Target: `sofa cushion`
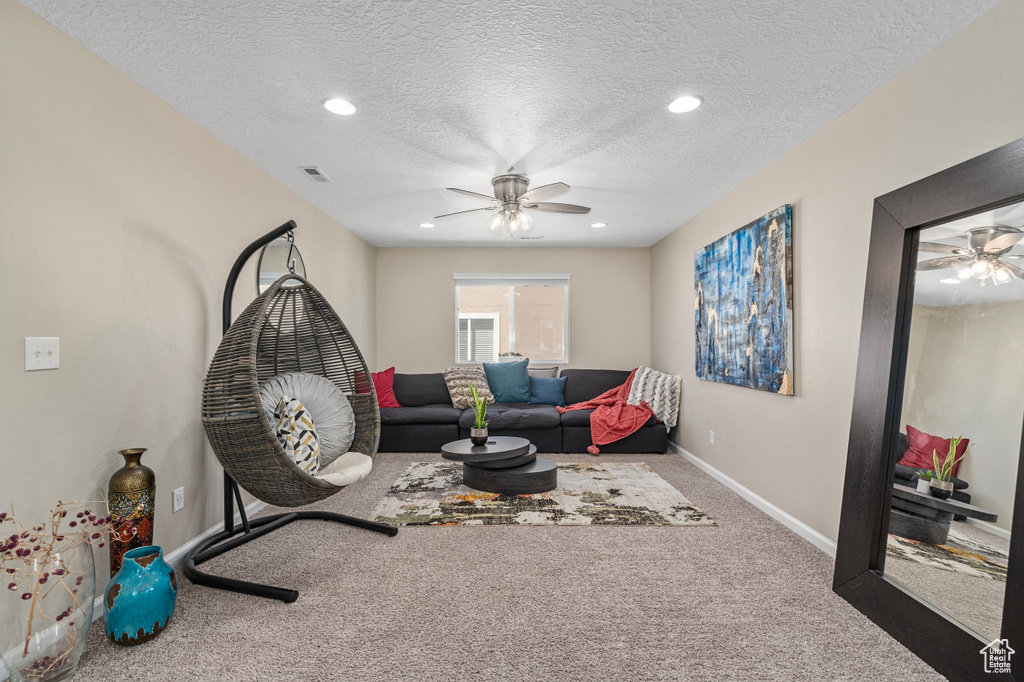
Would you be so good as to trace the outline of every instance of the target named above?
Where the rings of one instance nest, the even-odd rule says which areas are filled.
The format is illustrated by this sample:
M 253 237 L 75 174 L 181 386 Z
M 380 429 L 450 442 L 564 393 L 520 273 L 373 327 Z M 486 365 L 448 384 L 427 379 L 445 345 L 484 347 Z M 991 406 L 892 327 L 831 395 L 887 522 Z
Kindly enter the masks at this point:
M 517 403 L 515 404 L 496 404 L 488 406 L 486 420 L 490 431 L 502 429 L 517 429 L 558 427 L 560 423 L 560 416 L 554 406 L 545 404 L 535 404 Z M 459 420 L 460 427 L 467 429 L 472 428 L 474 417 L 472 409 L 466 409 Z
M 496 363 L 483 363 L 483 367 L 491 393 L 497 403 L 513 403 L 528 402 L 530 398 L 530 383 L 527 368 L 529 360 L 525 359 L 516 362 Z
M 371 373 L 371 378 L 378 401 L 379 408 L 395 408 L 402 406 L 397 400 L 393 391 L 393 383 L 395 366 L 379 372 Z
M 919 430 L 908 424 L 906 428 L 908 448 L 901 458 L 898 463 L 907 466 L 923 469 L 934 469 L 934 457 L 937 456 L 939 463 L 945 462 L 949 455 L 952 439 L 934 436 Z M 961 460 L 968 450 L 970 442 L 968 438 L 963 438 L 959 443 L 954 456 L 954 463 L 952 467 L 952 475 L 956 476 Z
M 472 407 L 472 395 L 470 389 L 470 385 L 474 386 L 479 397 L 489 404 L 494 403 L 495 399 L 491 393 L 483 368 L 475 366 L 446 368 L 443 374 L 449 393 L 451 401 L 456 408 L 463 409 Z
M 393 389 L 397 400 L 403 407 L 420 407 L 428 405 L 452 405 L 450 395 L 442 373 L 422 374 L 399 374 L 394 374 Z
M 458 424 L 463 411 L 450 405 L 442 405 L 438 404 L 419 407 L 380 408 L 381 424 L 397 425 L 402 424 Z
M 565 406 L 564 395 L 565 378 L 552 378 L 538 377 L 530 376 L 531 391 L 530 404 L 548 404 L 556 406 Z
M 561 416 L 561 423 L 563 427 L 568 426 L 573 426 L 578 427 L 583 426 L 590 427 L 590 415 L 595 411 L 591 409 L 586 410 L 575 410 L 563 413 Z M 652 416 L 644 423 L 644 427 L 652 426 L 659 422 Z
M 557 378 L 559 368 L 555 366 L 553 367 L 528 367 L 527 372 L 530 377 L 547 378 Z
M 616 370 L 572 369 L 562 370 L 561 376 L 567 379 L 564 393 L 565 403 L 569 405 L 590 400 L 611 389 L 623 385 L 631 372 Z

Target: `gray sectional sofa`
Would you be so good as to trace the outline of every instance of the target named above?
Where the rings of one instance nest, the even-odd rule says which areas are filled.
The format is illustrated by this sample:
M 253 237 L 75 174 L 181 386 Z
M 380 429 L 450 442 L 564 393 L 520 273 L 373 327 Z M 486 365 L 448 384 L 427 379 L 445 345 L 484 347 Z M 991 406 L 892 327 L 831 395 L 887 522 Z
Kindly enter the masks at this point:
M 443 374 L 396 374 L 393 385 L 395 395 L 402 408 L 381 408 L 381 435 L 379 452 L 435 452 L 448 442 L 468 437 L 473 418 L 472 410 L 454 408 Z M 543 404 L 514 403 L 488 405 L 487 416 L 490 435 L 506 435 L 527 438 L 542 452 L 584 453 L 591 442 L 589 419 L 591 410 L 572 411 L 560 414 L 553 405 Z M 566 378 L 564 396 L 567 405 L 587 401 L 625 382 L 629 375 L 629 371 L 581 369 L 566 369 L 559 375 Z M 600 446 L 601 453 L 664 453 L 668 448 L 667 428 L 652 417 L 640 430 L 617 442 Z

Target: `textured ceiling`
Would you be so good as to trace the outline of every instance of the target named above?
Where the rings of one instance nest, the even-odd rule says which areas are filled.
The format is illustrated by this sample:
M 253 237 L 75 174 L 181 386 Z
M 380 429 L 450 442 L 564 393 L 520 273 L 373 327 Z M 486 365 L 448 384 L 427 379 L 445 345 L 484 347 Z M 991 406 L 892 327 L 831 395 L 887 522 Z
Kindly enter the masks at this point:
M 21 0 L 28 7 L 374 245 L 544 245 L 649 246 L 843 112 L 998 3 L 994 0 L 796 0 L 785 2 L 759 0 L 646 2 L 538 0 L 528 3 L 481 0 L 304 1 L 256 0 Z M 534 213 L 536 241 L 509 240 L 486 231 L 487 212 L 431 221 L 433 215 L 480 206 L 473 199 L 444 191 L 450 185 L 490 194 L 490 177 L 510 169 L 529 175 L 534 186 L 562 180 L 574 189 L 556 200 L 594 207 L 589 216 Z M 669 114 L 668 101 L 687 92 L 704 97 L 705 105 L 691 114 Z M 355 116 L 337 117 L 319 106 L 328 96 L 343 96 L 359 107 Z M 314 183 L 298 168 L 318 165 L 334 182 Z

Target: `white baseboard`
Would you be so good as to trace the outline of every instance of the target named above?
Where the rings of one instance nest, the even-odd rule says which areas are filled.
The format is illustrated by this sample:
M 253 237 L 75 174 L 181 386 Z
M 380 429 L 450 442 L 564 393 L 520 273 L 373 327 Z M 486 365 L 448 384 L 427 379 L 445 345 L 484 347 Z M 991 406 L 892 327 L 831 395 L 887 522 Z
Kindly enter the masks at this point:
M 972 518 L 967 518 L 967 523 L 1007 540 L 1011 540 L 1011 532 L 987 522 L 980 521 Z
M 210 537 L 224 529 L 224 522 L 218 522 L 217 524 L 170 552 L 164 552 L 164 560 L 173 566 L 181 562 L 191 550 Z M 247 505 L 245 509 L 247 518 L 251 518 L 256 513 L 266 507 L 267 503 L 257 500 Z M 103 616 L 103 601 L 104 595 L 100 594 L 95 599 L 93 614 L 93 621 Z M 241 514 L 236 511 L 234 522 L 237 528 L 241 523 Z
M 836 543 L 788 513 L 763 498 L 717 469 L 670 440 L 669 445 L 685 459 L 738 494 L 759 509 L 825 553 L 834 558 L 836 554 Z

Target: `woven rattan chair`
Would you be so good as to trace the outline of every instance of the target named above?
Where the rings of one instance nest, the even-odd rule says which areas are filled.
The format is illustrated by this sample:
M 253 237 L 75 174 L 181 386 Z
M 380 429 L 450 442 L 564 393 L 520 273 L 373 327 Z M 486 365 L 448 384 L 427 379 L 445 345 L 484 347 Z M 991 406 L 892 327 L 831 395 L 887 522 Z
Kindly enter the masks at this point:
M 274 376 L 290 372 L 312 373 L 326 377 L 345 393 L 353 408 L 355 419 L 355 438 L 349 450 L 373 457 L 376 453 L 380 435 L 379 409 L 366 362 L 341 319 L 311 283 L 296 275 L 287 275 L 274 283 L 239 315 L 223 338 L 208 371 L 203 389 L 202 420 L 215 454 L 230 477 L 258 499 L 278 506 L 293 507 L 318 502 L 343 488 L 303 472 L 284 451 L 264 411 L 259 392 L 260 383 Z

